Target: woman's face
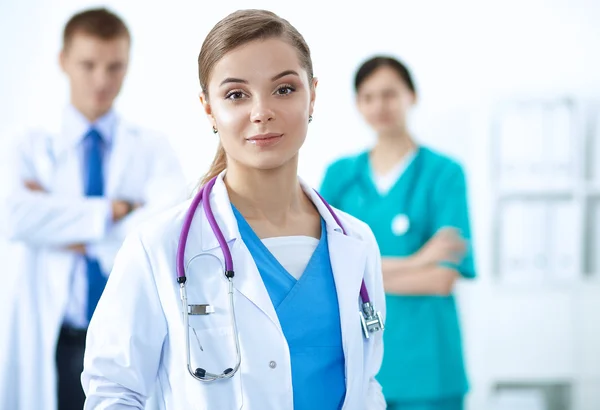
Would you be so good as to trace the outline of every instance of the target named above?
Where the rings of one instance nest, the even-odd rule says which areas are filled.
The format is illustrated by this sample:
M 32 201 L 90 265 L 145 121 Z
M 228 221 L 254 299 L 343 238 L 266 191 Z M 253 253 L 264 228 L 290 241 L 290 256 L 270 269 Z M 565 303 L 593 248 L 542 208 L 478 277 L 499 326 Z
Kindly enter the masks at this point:
M 301 65 L 296 49 L 281 39 L 254 40 L 227 53 L 214 67 L 210 76 L 208 86 L 208 101 L 205 95 L 201 97 L 205 110 L 218 133 L 229 162 L 234 161 L 244 166 L 259 169 L 274 169 L 282 166 L 295 159 L 306 137 L 309 118 L 313 111 L 316 81 L 311 85 L 306 71 Z
M 405 131 L 407 125 L 406 120 L 408 111 L 415 104 L 415 95 L 392 67 L 384 66 L 377 69 L 365 79 L 359 87 L 357 98 L 357 105 L 359 110 L 369 125 L 379 134 L 391 133 Z

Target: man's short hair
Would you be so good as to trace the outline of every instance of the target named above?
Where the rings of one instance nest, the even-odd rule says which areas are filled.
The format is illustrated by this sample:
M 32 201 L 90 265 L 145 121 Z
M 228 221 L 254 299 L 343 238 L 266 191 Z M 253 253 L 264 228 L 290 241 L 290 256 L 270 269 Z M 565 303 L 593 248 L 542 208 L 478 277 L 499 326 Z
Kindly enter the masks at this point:
M 131 38 L 129 31 L 123 20 L 118 16 L 105 8 L 98 8 L 96 9 L 91 9 L 80 12 L 71 17 L 64 28 L 63 39 L 63 48 L 66 49 L 73 38 L 76 34 L 87 34 L 105 40 L 110 40 L 121 37 Z

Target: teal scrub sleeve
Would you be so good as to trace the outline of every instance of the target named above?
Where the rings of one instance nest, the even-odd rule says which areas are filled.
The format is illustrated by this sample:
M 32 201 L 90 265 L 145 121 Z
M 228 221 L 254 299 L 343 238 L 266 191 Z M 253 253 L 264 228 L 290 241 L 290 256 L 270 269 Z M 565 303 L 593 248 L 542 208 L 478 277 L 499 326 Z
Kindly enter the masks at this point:
M 464 278 L 473 278 L 476 276 L 472 244 L 467 195 L 466 179 L 462 168 L 459 164 L 452 162 L 443 172 L 436 185 L 434 193 L 433 233 L 444 227 L 453 227 L 459 229 L 462 236 L 467 242 L 467 251 L 463 260 L 458 266 L 450 264 L 443 264 L 456 269 Z

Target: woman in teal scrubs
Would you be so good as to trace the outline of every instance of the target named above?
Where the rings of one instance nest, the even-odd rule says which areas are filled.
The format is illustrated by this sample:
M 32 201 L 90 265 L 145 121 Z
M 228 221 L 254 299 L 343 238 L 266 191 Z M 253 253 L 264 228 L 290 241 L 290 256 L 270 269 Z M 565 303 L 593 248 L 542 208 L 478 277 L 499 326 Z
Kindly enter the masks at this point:
M 470 231 L 465 178 L 461 166 L 451 159 L 431 149 L 417 144 L 408 131 L 406 116 L 416 100 L 416 90 L 409 71 L 400 61 L 387 57 L 374 57 L 363 64 L 356 74 L 355 83 L 359 111 L 377 134 L 377 142 L 373 148 L 356 156 L 342 158 L 328 167 L 321 189 L 322 196 L 334 206 L 366 222 L 375 233 L 383 258 L 383 269 L 387 308 L 386 328 L 384 332 L 384 361 L 378 377 L 390 410 L 461 410 L 468 388 L 457 308 L 452 291 L 457 278 L 475 278 L 475 272 L 470 241 Z

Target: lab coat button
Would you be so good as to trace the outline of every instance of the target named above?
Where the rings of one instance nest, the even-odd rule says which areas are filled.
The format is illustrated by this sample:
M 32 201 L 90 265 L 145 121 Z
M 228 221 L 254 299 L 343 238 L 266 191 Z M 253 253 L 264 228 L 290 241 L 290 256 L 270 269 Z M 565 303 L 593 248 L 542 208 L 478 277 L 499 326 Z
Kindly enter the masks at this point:
M 270 361 L 269 363 L 269 367 L 272 369 L 275 369 L 277 365 L 278 364 L 274 361 Z

